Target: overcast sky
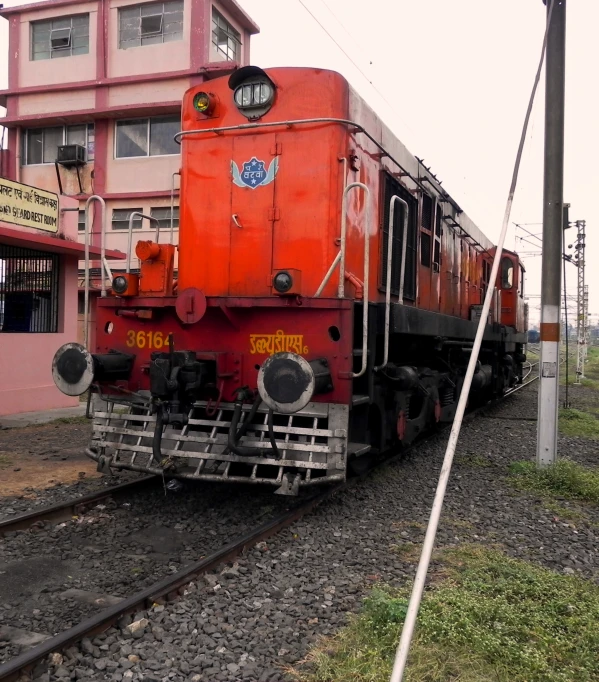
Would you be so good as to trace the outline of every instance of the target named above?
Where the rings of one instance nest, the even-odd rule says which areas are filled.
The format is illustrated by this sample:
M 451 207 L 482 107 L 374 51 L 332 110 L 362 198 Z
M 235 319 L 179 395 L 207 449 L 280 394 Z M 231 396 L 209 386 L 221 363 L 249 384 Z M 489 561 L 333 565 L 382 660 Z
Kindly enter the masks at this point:
M 540 53 L 547 11 L 541 0 L 371 0 L 367 3 L 356 0 L 237 0 L 261 27 L 261 33 L 252 38 L 252 62 L 260 66 L 317 66 L 336 70 L 344 75 L 415 155 L 423 157 L 459 204 L 492 240 L 498 238 L 520 133 Z M 599 55 L 595 32 L 599 22 L 598 0 L 571 0 L 568 7 L 567 50 L 565 201 L 571 203 L 570 218 L 587 220 L 587 279 L 590 289 L 590 310 L 599 314 L 599 268 L 592 266 L 599 249 L 598 225 L 599 143 L 595 125 L 599 118 L 599 99 L 593 74 Z M 542 215 L 544 89 L 539 88 L 511 220 L 518 223 L 541 223 Z M 538 317 L 541 257 L 523 256 L 527 269 L 532 321 Z M 6 87 L 7 21 L 0 22 L 0 87 Z M 506 246 L 523 252 L 538 250 L 528 243 L 516 242 L 512 225 Z M 576 269 L 568 264 L 568 293 L 576 294 Z M 302 1 L 350 57 L 351 61 L 308 12 Z M 541 232 L 541 225 L 526 225 L 533 232 Z M 572 228 L 567 234 L 571 244 L 575 233 Z M 7 6 L 23 3 L 7 0 Z

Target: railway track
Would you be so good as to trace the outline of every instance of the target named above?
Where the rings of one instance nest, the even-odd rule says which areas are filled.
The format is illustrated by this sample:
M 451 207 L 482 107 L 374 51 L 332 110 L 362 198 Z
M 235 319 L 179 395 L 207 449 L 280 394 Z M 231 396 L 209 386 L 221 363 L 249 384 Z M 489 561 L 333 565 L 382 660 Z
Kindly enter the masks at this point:
M 82 513 L 86 510 L 101 503 L 106 500 L 111 498 L 115 499 L 125 497 L 141 489 L 158 484 L 158 479 L 154 476 L 144 476 L 106 489 L 97 491 L 88 495 L 69 500 L 38 510 L 22 514 L 0 522 L 0 538 L 9 533 L 28 529 L 39 523 L 60 523 Z
M 92 637 L 115 625 L 124 616 L 147 609 L 157 602 L 173 600 L 179 596 L 186 585 L 226 562 L 230 562 L 252 546 L 275 535 L 348 487 L 359 483 L 370 471 L 362 475 L 326 489 L 303 500 L 285 512 L 245 533 L 203 558 L 104 609 L 96 613 L 74 626 L 54 636 L 48 638 L 17 656 L 0 665 L 0 682 L 22 682 L 30 679 L 35 668 L 44 662 L 50 654 L 62 651 L 88 637 Z M 90 508 L 109 498 L 119 498 L 153 485 L 163 485 L 158 478 L 150 476 L 138 479 L 79 498 L 26 514 L 0 523 L 0 536 L 10 532 L 30 528 L 40 522 L 61 522 Z M 386 466 L 419 447 L 427 440 L 440 434 L 438 430 L 395 455 L 387 458 L 381 464 Z M 503 398 L 511 396 L 535 381 L 539 377 L 528 378 L 538 363 L 533 363 L 522 384 L 509 391 Z M 501 401 L 494 401 L 472 411 L 466 416 L 469 421 L 481 411 Z

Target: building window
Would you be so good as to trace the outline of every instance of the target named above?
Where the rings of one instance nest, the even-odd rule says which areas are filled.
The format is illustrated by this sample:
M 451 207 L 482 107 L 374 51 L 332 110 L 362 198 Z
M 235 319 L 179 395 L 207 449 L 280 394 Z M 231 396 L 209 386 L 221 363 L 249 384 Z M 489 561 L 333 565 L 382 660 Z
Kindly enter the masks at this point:
M 94 157 L 95 139 L 93 124 L 80 124 L 76 125 L 29 129 L 22 132 L 23 148 L 22 153 L 23 165 L 29 165 L 49 163 L 54 163 L 57 157 L 57 147 L 67 144 L 79 144 L 87 149 L 87 160 L 91 161 Z
M 78 231 L 80 232 L 84 232 L 85 230 L 85 210 L 79 210 L 78 215 Z
M 141 208 L 128 208 L 126 209 L 113 209 L 112 216 L 112 222 L 111 226 L 113 230 L 128 230 L 129 226 L 129 221 L 132 213 L 137 212 L 143 212 Z M 142 218 L 138 216 L 133 219 L 133 229 L 141 229 L 142 225 Z
M 30 41 L 31 45 L 30 60 L 36 60 L 51 59 L 85 54 L 89 54 L 89 13 L 79 15 L 35 22 L 31 23 Z
M 168 207 L 151 208 L 151 217 L 156 218 L 159 222 L 159 227 L 160 231 L 165 230 L 170 230 L 171 222 L 171 209 L 169 205 Z M 175 206 L 173 209 L 173 228 L 179 228 L 179 207 Z M 152 223 L 151 228 L 156 228 L 156 224 L 153 220 Z
M 150 3 L 119 9 L 119 48 L 124 49 L 181 40 L 183 35 L 183 0 L 172 0 L 171 2 L 157 3 Z
M 180 145 L 174 141 L 174 135 L 179 132 L 181 127 L 179 116 L 171 116 L 157 118 L 116 121 L 115 148 L 115 158 L 125 158 L 145 156 L 151 156 L 172 155 L 180 153 Z
M 60 255 L 18 247 L 0 245 L 0 331 L 4 333 L 56 333 L 58 329 L 59 283 L 59 271 Z
M 240 33 L 213 7 L 212 14 L 212 42 L 218 54 L 228 61 L 239 61 L 240 57 L 241 39 Z

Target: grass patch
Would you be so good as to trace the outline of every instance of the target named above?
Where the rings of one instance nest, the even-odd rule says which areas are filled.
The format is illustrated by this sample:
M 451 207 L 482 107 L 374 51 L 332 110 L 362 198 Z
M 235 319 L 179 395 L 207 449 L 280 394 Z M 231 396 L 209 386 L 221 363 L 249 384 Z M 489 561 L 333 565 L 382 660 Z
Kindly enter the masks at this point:
M 599 470 L 589 468 L 567 459 L 562 459 L 543 469 L 537 469 L 536 464 L 529 461 L 513 463 L 510 467 L 510 475 L 518 487 L 534 491 L 546 495 L 556 495 L 566 498 L 582 500 L 590 502 L 599 503 Z
M 592 414 L 575 409 L 566 409 L 562 408 L 559 412 L 559 431 L 565 435 L 572 436 L 580 436 L 592 439 L 599 439 L 599 419 Z
M 1 454 L 0 455 L 0 469 L 8 468 L 8 467 L 12 466 L 13 462 L 7 455 Z
M 449 577 L 427 591 L 423 601 L 405 679 L 410 682 L 589 682 L 599 679 L 599 629 L 596 625 L 599 614 L 599 586 L 576 577 L 560 575 L 508 557 L 499 552 L 478 547 L 466 547 L 444 553 Z M 311 682 L 388 682 L 407 607 L 408 592 L 378 587 L 365 601 L 361 613 L 352 617 L 348 626 L 332 638 L 321 642 L 308 658 L 308 671 L 294 669 L 296 679 Z

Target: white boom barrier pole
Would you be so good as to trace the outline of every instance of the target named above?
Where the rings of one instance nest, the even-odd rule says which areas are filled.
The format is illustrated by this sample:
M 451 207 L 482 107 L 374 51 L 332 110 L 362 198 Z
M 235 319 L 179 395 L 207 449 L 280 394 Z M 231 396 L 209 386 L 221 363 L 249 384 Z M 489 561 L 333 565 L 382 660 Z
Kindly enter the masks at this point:
M 481 316 L 466 373 L 446 451 L 438 483 L 414 583 L 390 681 L 395 682 L 402 681 L 431 558 L 445 494 L 472 380 L 484 333 L 491 304 L 505 238 L 507 233 L 523 150 L 532 109 L 544 61 L 548 30 L 555 1 L 553 0 L 548 16 L 541 57 L 524 122 L 502 226 Z

